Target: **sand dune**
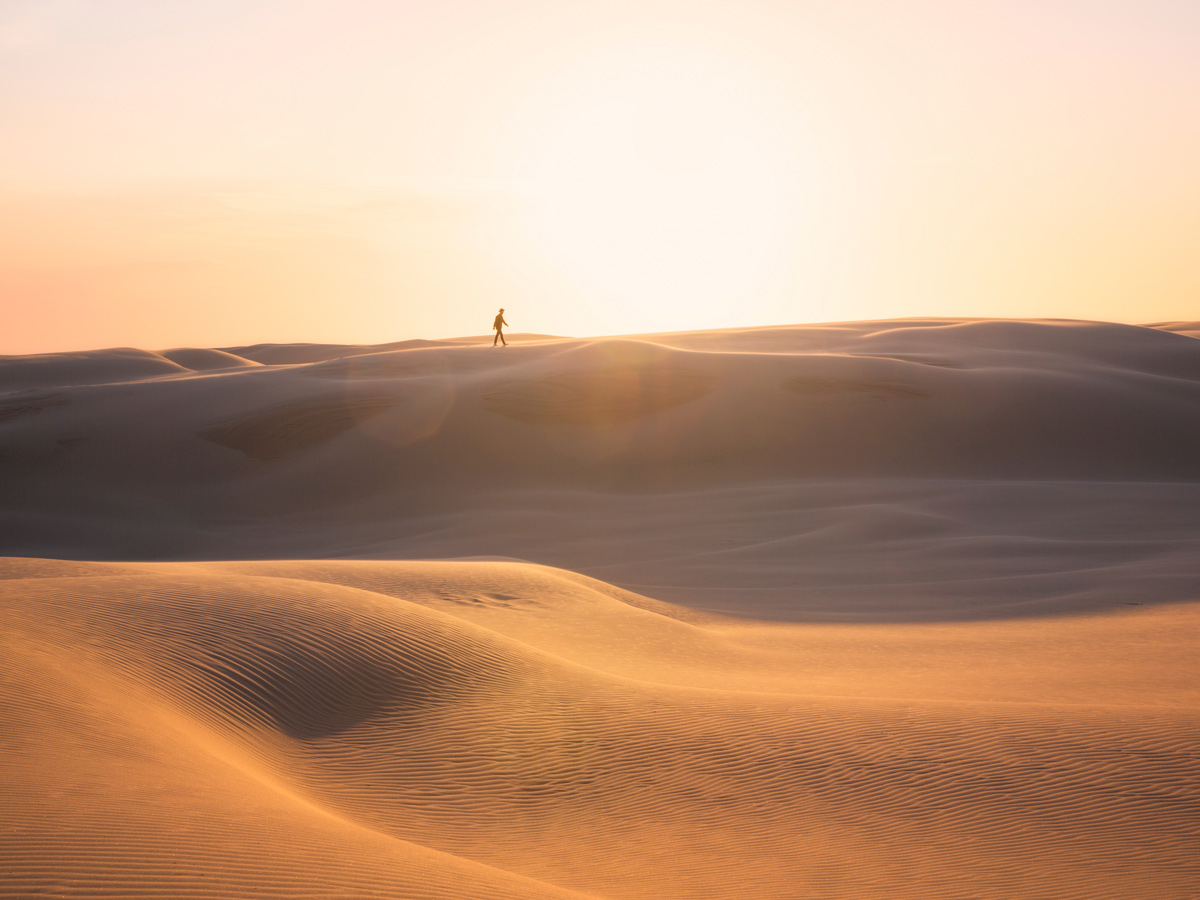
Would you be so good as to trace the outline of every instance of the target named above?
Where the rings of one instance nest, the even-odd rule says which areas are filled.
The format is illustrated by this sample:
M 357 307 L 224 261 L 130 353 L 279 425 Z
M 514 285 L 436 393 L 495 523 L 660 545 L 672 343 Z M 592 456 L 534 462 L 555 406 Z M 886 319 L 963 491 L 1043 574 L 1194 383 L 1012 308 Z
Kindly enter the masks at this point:
M 1194 337 L 1200 337 L 1200 321 L 1172 322 L 1155 323 L 1149 326 L 1150 327 L 1182 334 Z
M 0 896 L 564 898 L 1194 898 L 1200 878 L 1200 731 L 1194 658 L 1200 623 L 1200 349 L 1195 322 L 1135 326 L 1069 321 L 905 320 L 581 340 L 530 334 L 494 350 L 480 337 L 353 347 L 301 345 L 76 353 L 0 358 L 0 806 Z
M 162 351 L 161 356 L 185 368 L 198 372 L 246 367 L 262 364 L 221 350 L 197 348 L 180 348 L 172 350 Z
M 908 320 L 584 340 L 531 338 L 495 350 L 471 338 L 367 347 L 269 346 L 135 356 L 124 350 L 3 360 L 0 424 L 0 551 L 13 555 L 127 559 L 364 556 L 414 558 L 502 555 L 569 568 L 677 603 L 775 618 L 938 617 L 1113 606 L 1134 590 L 1144 602 L 1191 600 L 1200 535 L 1196 481 L 1200 467 L 1200 341 L 1162 328 L 1062 321 Z M 130 381 L 131 359 L 152 374 Z
M 898 633 L 741 624 L 671 609 L 564 573 L 524 564 L 468 563 L 119 564 L 103 570 L 10 562 L 3 587 L 8 688 L 5 741 L 8 896 L 65 884 L 67 896 L 95 896 L 115 883 L 145 893 L 228 897 L 344 893 L 355 896 L 690 897 L 898 896 L 931 897 L 1189 896 L 1196 882 L 1200 789 L 1195 685 L 1181 685 L 1200 623 L 1196 607 L 1013 627 L 915 626 Z

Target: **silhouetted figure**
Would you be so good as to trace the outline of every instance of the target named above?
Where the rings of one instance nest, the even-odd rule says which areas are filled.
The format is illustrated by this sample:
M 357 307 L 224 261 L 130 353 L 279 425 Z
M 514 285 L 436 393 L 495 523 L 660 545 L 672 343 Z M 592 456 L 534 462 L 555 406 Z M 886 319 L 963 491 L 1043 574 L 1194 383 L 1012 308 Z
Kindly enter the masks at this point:
M 498 315 L 495 317 L 493 325 L 496 335 L 493 342 L 493 346 L 496 346 L 498 340 L 504 346 L 508 346 L 502 332 L 503 327 L 508 325 L 504 318 L 504 309 L 500 308 Z

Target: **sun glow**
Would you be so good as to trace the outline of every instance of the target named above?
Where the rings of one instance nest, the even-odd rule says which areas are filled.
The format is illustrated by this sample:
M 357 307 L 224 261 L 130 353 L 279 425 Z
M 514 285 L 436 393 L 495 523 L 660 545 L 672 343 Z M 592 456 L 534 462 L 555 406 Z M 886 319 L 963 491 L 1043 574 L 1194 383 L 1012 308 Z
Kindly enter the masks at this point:
M 579 291 L 606 310 L 596 317 L 618 329 L 701 327 L 731 323 L 730 308 L 768 292 L 782 277 L 799 238 L 799 210 L 804 194 L 796 179 L 798 147 L 789 127 L 789 113 L 773 95 L 768 81 L 735 61 L 682 49 L 654 47 L 612 49 L 555 76 L 553 87 L 537 92 L 514 147 L 515 171 L 529 205 L 529 226 L 535 244 Z

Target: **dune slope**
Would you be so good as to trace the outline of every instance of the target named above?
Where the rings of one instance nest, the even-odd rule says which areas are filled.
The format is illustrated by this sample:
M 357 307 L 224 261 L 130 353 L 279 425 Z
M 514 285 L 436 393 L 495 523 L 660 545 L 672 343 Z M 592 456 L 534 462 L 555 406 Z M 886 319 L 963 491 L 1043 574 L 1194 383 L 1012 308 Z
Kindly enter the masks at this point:
M 4 821 L 2 895 L 96 896 L 111 888 L 160 895 L 230 897 L 320 895 L 416 897 L 1128 897 L 1188 897 L 1199 874 L 1196 690 L 1174 681 L 1200 626 L 1195 607 L 1038 625 L 1043 642 L 1072 647 L 1072 666 L 1027 652 L 1031 625 L 985 636 L 982 625 L 906 626 L 898 641 L 821 626 L 751 626 L 676 609 L 565 573 L 524 564 L 360 562 L 273 564 L 53 564 L 16 560 L 4 567 Z M 1004 683 L 1013 664 L 1026 668 L 1015 686 Z M 971 685 L 944 684 L 954 669 Z M 1116 654 L 1126 668 L 1105 671 Z
M 1195 599 L 1200 537 L 1200 346 L 1180 322 L 1148 327 L 1072 321 L 902 320 L 584 340 L 525 337 L 499 349 L 470 338 L 361 347 L 270 345 L 214 351 L 105 351 L 0 360 L 0 551 L 11 555 L 122 559 L 191 559 L 370 556 L 384 558 L 503 556 L 568 568 L 672 602 L 740 614 L 807 620 L 949 618 L 1027 614 Z

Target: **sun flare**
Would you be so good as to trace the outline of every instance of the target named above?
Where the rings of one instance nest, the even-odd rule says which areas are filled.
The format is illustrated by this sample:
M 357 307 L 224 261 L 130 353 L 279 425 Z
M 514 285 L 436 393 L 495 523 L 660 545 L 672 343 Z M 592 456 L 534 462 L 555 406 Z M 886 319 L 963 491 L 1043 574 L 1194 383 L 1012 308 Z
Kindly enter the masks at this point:
M 612 310 L 612 321 L 638 322 L 640 328 L 699 327 L 728 318 L 729 306 L 766 291 L 781 277 L 796 238 L 796 210 L 803 198 L 796 177 L 796 143 L 789 134 L 787 114 L 756 74 L 730 60 L 676 48 L 644 47 L 615 50 L 590 58 L 541 93 L 517 143 L 515 171 L 528 204 L 530 229 L 535 244 L 581 291 Z

